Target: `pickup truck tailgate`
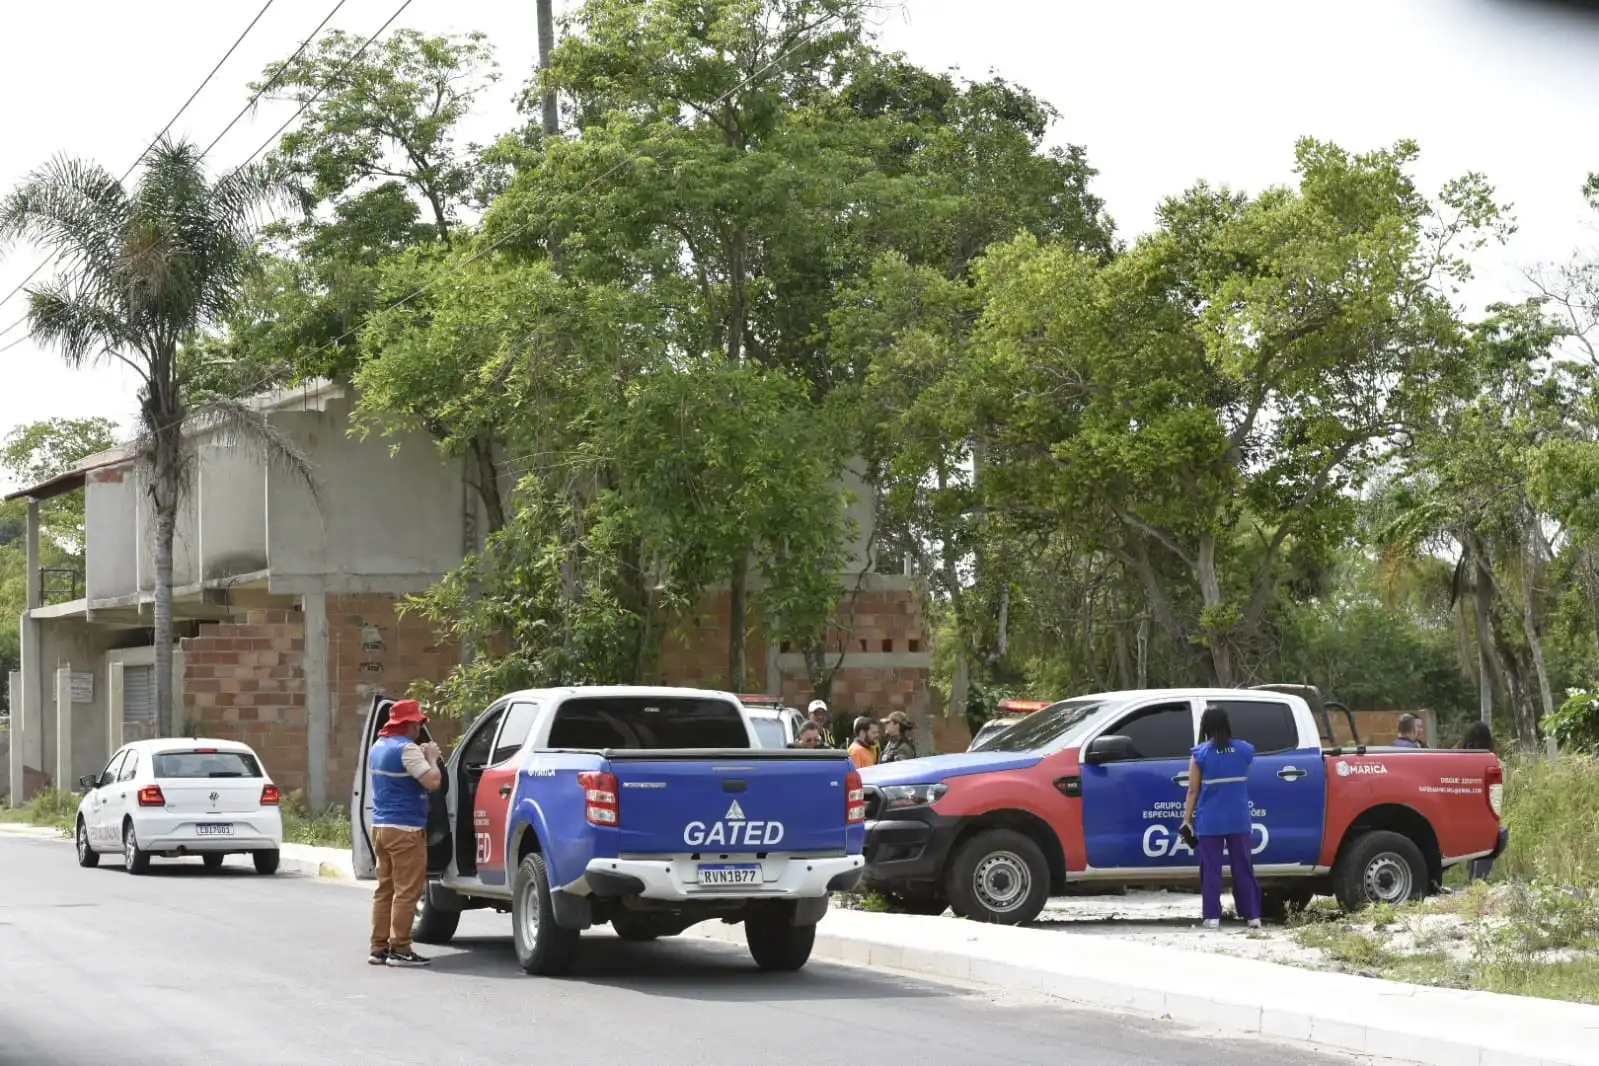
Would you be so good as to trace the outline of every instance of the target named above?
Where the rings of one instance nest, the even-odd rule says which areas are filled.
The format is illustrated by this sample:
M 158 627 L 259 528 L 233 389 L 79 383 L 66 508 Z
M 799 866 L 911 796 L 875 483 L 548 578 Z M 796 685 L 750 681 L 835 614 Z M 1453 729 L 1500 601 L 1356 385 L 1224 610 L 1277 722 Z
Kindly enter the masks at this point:
M 620 855 L 701 853 L 718 855 L 781 852 L 844 853 L 846 846 L 846 777 L 852 768 L 844 752 L 754 749 L 747 751 L 614 751 L 606 753 L 618 783 L 618 851 Z

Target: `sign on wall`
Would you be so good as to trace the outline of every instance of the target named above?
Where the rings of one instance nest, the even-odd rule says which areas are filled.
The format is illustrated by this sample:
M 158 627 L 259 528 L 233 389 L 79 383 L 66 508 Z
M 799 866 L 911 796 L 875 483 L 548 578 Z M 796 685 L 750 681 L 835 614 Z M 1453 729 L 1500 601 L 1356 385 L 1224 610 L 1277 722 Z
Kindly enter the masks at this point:
M 92 672 L 71 672 L 70 680 L 71 701 L 75 704 L 84 704 L 93 702 L 94 676 Z

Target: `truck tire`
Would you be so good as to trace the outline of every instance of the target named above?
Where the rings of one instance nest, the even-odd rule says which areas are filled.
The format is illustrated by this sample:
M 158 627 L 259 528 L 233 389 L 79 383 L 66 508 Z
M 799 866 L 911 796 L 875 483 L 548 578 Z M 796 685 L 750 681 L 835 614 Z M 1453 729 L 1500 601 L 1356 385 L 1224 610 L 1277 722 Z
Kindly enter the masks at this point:
M 1041 912 L 1049 895 L 1050 879 L 1048 864 L 1040 848 L 1032 839 L 1014 830 L 997 828 L 980 832 L 960 846 L 950 864 L 946 876 L 946 896 L 957 914 L 974 921 L 996 924 L 1015 925 L 1030 922 Z
M 1345 911 L 1354 911 L 1376 903 L 1399 903 L 1422 898 L 1428 887 L 1428 868 L 1420 849 L 1409 837 L 1390 831 L 1370 831 L 1348 842 L 1334 865 L 1332 879 L 1335 897 Z
M 433 945 L 446 945 L 453 939 L 461 919 L 461 912 L 444 910 L 433 905 L 430 901 L 428 892 L 424 891 L 418 905 L 412 931 L 412 941 Z
M 753 958 L 759 968 L 766 971 L 785 972 L 797 971 L 805 965 L 813 949 L 816 929 L 815 925 L 790 925 L 794 906 L 779 904 L 759 911 L 744 920 L 746 941 Z
M 513 881 L 512 917 L 514 943 L 519 965 L 528 974 L 542 976 L 558 976 L 568 971 L 575 957 L 581 932 L 558 926 L 555 921 L 546 866 L 542 855 L 535 853 L 524 857 L 518 866 Z

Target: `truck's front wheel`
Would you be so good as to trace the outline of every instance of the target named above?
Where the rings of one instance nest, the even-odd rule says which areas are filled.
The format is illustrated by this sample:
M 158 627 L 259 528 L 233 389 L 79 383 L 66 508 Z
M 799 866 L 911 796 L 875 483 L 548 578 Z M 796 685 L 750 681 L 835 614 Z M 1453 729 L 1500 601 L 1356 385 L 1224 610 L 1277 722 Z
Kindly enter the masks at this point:
M 461 912 L 441 909 L 430 901 L 430 893 L 425 890 L 418 904 L 412 932 L 412 940 L 421 943 L 435 945 L 449 944 L 456 932 L 461 918 Z
M 1042 851 L 1032 839 L 1015 830 L 996 828 L 979 833 L 960 846 L 949 866 L 945 886 L 947 899 L 957 914 L 975 921 L 1012 925 L 1030 922 L 1041 912 L 1048 897 L 1050 885 L 1049 868 Z
M 1408 837 L 1389 831 L 1370 831 L 1348 843 L 1335 864 L 1332 876 L 1334 893 L 1341 907 L 1348 912 L 1373 904 L 1395 904 L 1417 899 L 1425 895 L 1428 885 L 1427 865 L 1419 847 Z
M 793 904 L 780 904 L 762 908 L 744 920 L 747 945 L 754 960 L 761 970 L 795 972 L 805 965 L 813 949 L 816 929 L 815 924 L 799 925 L 790 924 L 793 916 Z
M 534 853 L 524 857 L 517 868 L 513 884 L 512 914 L 514 943 L 519 965 L 528 975 L 555 976 L 565 973 L 573 962 L 580 937 L 580 931 L 562 928 L 555 923 L 547 871 L 542 855 Z

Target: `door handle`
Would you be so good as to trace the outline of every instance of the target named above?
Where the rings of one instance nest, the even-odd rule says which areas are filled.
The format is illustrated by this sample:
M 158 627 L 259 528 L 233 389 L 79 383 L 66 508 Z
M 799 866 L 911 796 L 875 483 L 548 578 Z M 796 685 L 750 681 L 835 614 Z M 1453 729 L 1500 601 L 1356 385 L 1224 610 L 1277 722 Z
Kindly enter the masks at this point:
M 504 798 L 509 796 L 511 791 L 511 785 L 507 784 L 500 786 L 499 791 L 500 797 Z
M 1292 766 L 1288 766 L 1278 771 L 1277 776 L 1282 780 L 1291 782 L 1296 781 L 1308 775 L 1308 771 L 1303 770 Z
M 1173 776 L 1170 780 L 1175 785 L 1186 787 L 1189 783 L 1189 774 L 1184 772 Z

